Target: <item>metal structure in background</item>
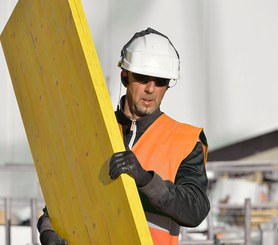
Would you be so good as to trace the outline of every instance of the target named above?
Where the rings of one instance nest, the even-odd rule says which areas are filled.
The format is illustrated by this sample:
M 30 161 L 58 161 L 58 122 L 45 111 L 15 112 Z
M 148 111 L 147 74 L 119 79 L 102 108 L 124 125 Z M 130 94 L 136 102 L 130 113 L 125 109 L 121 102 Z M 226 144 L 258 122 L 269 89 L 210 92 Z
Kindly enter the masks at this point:
M 276 161 L 264 161 L 266 162 L 258 161 L 212 161 L 207 163 L 206 167 L 207 171 L 211 171 L 215 173 L 216 177 L 220 176 L 225 173 L 234 174 L 241 173 L 239 174 L 244 174 L 257 172 L 268 173 L 273 175 L 274 176 L 278 177 L 278 160 Z
M 206 240 L 189 240 L 188 237 L 189 231 L 188 233 L 187 228 L 181 228 L 181 239 L 178 245 L 202 245 L 217 244 L 221 245 L 228 244 L 234 244 L 251 245 L 251 209 L 255 207 L 258 208 L 278 208 L 278 204 L 276 205 L 270 205 L 252 206 L 250 199 L 246 199 L 243 206 L 236 205 L 220 204 L 216 207 L 212 207 L 212 210 L 224 208 L 227 209 L 233 209 L 235 208 L 242 209 L 244 214 L 244 234 L 243 238 L 231 239 L 224 239 L 220 241 L 216 239 L 214 231 L 215 227 L 212 217 L 213 213 L 210 212 L 206 220 L 208 224 L 208 228 L 206 232 L 207 236 Z M 29 204 L 31 211 L 30 223 L 31 229 L 32 244 L 35 245 L 39 244 L 38 235 L 36 225 L 37 223 L 39 210 L 44 206 L 43 200 L 38 200 L 34 198 L 29 200 L 17 199 L 2 198 L 0 203 L 4 203 L 5 221 L 5 231 L 6 245 L 11 245 L 11 219 L 12 207 L 15 206 L 14 203 L 21 206 L 22 204 L 27 205 Z
M 205 240 L 188 240 L 187 238 L 188 232 L 186 232 L 186 228 L 182 228 L 181 232 L 181 236 L 182 238 L 179 244 L 182 245 L 196 245 L 217 244 L 238 244 L 251 245 L 251 238 L 250 240 L 251 234 L 251 203 L 250 199 L 246 199 L 244 205 L 245 206 L 239 207 L 243 209 L 244 215 L 244 239 L 239 238 L 237 239 L 233 239 L 218 241 L 217 240 L 214 233 L 214 227 L 212 215 L 212 211 L 209 213 L 207 218 L 208 228 L 206 232 L 207 234 L 207 239 Z M 230 208 L 234 208 L 234 206 L 225 204 L 226 205 L 220 205 L 216 207 L 219 208 L 224 208 L 228 209 Z M 215 210 L 213 206 L 211 210 Z M 237 208 L 239 208 L 238 205 Z
M 222 227 L 225 232 L 232 234 L 234 233 L 234 238 L 229 240 L 215 238 L 217 244 L 242 244 L 246 245 L 257 244 L 268 245 L 278 243 L 278 236 L 275 237 L 274 233 L 278 231 L 274 230 L 275 225 L 277 228 L 278 223 L 275 217 L 278 217 L 278 192 L 273 187 L 278 187 L 278 161 L 223 161 L 221 162 L 209 162 L 206 166 L 210 179 L 210 191 L 215 190 L 216 184 L 232 183 L 235 184 L 238 182 L 243 184 L 243 186 L 237 185 L 227 185 L 221 187 L 225 191 L 228 186 L 236 191 L 225 192 L 235 196 L 227 196 L 227 200 L 223 199 L 223 203 L 219 203 L 219 199 L 212 198 L 214 201 L 214 207 L 217 200 L 218 201 L 215 208 L 220 212 L 222 212 L 222 217 L 218 216 L 218 221 L 222 218 L 222 222 L 226 227 Z M 263 238 L 265 231 L 260 229 L 260 225 L 265 223 L 272 224 L 273 226 L 273 230 L 270 234 L 268 240 L 264 239 Z M 240 196 L 242 201 L 245 197 L 244 207 L 235 197 Z M 249 184 L 251 186 L 256 186 L 256 191 L 248 189 Z M 230 230 L 232 228 L 238 229 L 236 231 Z M 235 239 L 236 236 L 241 239 Z M 239 234 L 241 230 L 244 231 L 240 234 Z M 213 227 L 217 227 L 215 223 Z M 214 234 L 218 234 L 216 230 Z M 247 191 L 243 192 L 245 188 Z
M 37 199 L 34 198 L 30 200 L 31 211 L 31 215 L 30 222 L 32 234 L 32 243 L 34 244 L 38 241 L 38 237 L 37 226 L 38 214 Z
M 180 240 L 179 245 L 198 245 L 215 244 L 219 245 L 236 244 L 253 245 L 252 236 L 252 232 L 254 232 L 254 228 L 251 223 L 252 215 L 252 210 L 260 210 L 265 211 L 278 210 L 278 202 L 274 203 L 268 203 L 258 204 L 252 203 L 250 199 L 247 198 L 242 205 L 225 203 L 219 203 L 216 205 L 212 205 L 211 210 L 206 220 L 207 225 L 207 229 L 201 232 L 205 235 L 205 239 L 200 240 L 192 239 L 190 238 L 190 234 L 196 232 L 196 233 L 200 232 L 185 228 L 181 229 Z M 4 210 L 5 224 L 5 245 L 11 245 L 11 228 L 14 224 L 13 219 L 13 212 L 15 208 L 29 207 L 31 211 L 30 223 L 32 244 L 39 244 L 38 240 L 38 235 L 36 226 L 39 213 L 44 206 L 44 201 L 40 198 L 17 198 L 13 196 L 9 198 L 5 197 L 0 198 L 0 210 Z M 277 163 L 271 163 L 262 164 L 256 163 L 250 163 L 230 162 L 219 164 L 221 163 L 208 163 L 207 168 L 208 172 L 213 171 L 216 179 L 220 178 L 222 174 L 226 173 L 233 174 L 253 173 L 258 171 L 267 175 L 277 176 Z M 222 229 L 215 221 L 216 212 L 221 212 L 224 211 L 222 218 L 224 217 L 227 223 L 240 223 L 242 234 L 239 234 L 237 238 L 227 239 L 218 239 L 216 236 L 217 232 Z M 269 241 L 270 238 L 276 231 L 277 237 L 275 241 L 278 241 L 278 222 L 271 224 L 258 224 L 257 232 L 260 236 L 260 245 L 272 245 Z M 34 166 L 30 164 L 30 166 L 25 165 L 17 167 L 14 165 L 2 167 L 0 168 L 5 174 L 18 172 L 18 170 L 26 177 L 31 175 L 25 175 L 23 174 L 35 171 Z M 236 220 L 231 220 L 231 216 L 235 216 Z
M 245 202 L 245 214 L 244 231 L 244 237 L 245 245 L 251 245 L 251 201 L 250 199 L 246 199 Z
M 11 233 L 10 229 L 11 223 L 11 215 L 10 204 L 10 200 L 9 198 L 5 198 L 4 201 L 5 217 L 5 233 L 6 245 L 10 245 L 11 243 Z
M 12 243 L 11 229 L 13 225 L 21 226 L 19 225 L 21 224 L 14 224 L 12 220 L 12 218 L 13 208 L 24 207 L 28 207 L 29 205 L 31 216 L 27 225 L 30 225 L 31 229 L 31 244 L 35 245 L 39 244 L 38 234 L 37 227 L 38 216 L 40 212 L 38 211 L 42 210 L 42 208 L 44 205 L 44 201 L 40 199 L 41 200 L 39 200 L 35 198 L 29 199 L 25 199 L 19 198 L 21 199 L 11 198 L 0 198 L 0 211 L 3 207 L 4 210 L 5 224 L 5 245 L 11 245 Z

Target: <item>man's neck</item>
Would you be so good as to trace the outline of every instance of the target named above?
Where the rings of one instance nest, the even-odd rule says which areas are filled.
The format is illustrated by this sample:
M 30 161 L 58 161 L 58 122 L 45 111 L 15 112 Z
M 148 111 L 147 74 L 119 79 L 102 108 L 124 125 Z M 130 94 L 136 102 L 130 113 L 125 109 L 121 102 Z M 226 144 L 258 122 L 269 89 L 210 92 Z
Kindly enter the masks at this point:
M 131 111 L 129 106 L 128 101 L 126 97 L 127 96 L 122 97 L 125 98 L 121 100 L 121 108 L 126 116 L 131 119 L 131 120 L 136 121 L 142 117 L 140 116 L 139 116 Z
M 140 129 L 142 125 L 143 130 L 147 127 L 162 114 L 159 107 L 151 114 L 147 115 L 143 117 L 138 117 L 137 119 L 133 119 L 130 115 L 124 111 L 125 103 L 125 96 L 123 96 L 120 101 L 120 103 L 118 107 L 117 106 L 117 111 L 116 113 L 118 122 L 123 125 L 127 125 L 128 129 L 130 127 L 132 120 L 136 120 L 139 127 Z

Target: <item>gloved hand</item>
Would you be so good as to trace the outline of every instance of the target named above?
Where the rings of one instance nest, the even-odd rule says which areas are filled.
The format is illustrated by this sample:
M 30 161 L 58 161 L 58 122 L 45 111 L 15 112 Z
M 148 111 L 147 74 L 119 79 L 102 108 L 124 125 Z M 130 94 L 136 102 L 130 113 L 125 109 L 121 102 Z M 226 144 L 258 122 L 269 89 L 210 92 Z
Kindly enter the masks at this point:
M 132 176 L 135 180 L 137 186 L 140 187 L 147 185 L 150 181 L 152 179 L 153 175 L 152 173 L 145 170 L 144 170 L 136 157 L 132 151 L 128 150 L 127 151 L 115 153 L 112 156 L 110 163 L 109 176 L 110 174 L 111 179 L 116 179 L 120 174 L 125 173 L 126 173 Z
M 68 244 L 66 240 L 62 239 L 57 233 L 51 230 L 44 230 L 40 236 L 40 240 L 42 245 L 66 245 Z

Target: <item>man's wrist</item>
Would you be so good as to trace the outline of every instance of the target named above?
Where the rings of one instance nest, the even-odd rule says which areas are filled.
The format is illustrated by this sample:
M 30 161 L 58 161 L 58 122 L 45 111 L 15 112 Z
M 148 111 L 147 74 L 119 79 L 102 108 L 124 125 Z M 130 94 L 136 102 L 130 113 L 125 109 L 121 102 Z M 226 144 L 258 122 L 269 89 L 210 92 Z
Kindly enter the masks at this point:
M 153 171 L 145 171 L 145 175 L 140 184 L 138 184 L 138 188 L 139 186 L 140 188 L 145 186 L 152 180 L 154 173 Z

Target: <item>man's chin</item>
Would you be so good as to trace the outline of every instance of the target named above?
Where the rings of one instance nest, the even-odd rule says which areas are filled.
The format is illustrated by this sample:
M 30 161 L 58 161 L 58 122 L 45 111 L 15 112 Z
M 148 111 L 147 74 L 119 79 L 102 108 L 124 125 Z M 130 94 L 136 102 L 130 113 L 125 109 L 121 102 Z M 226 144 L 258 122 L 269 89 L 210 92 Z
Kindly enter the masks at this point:
M 137 115 L 140 117 L 143 117 L 151 114 L 156 110 L 153 108 L 143 108 L 145 109 L 141 108 L 139 108 L 141 109 L 137 111 Z

